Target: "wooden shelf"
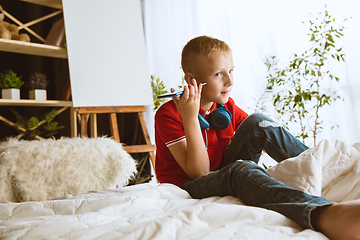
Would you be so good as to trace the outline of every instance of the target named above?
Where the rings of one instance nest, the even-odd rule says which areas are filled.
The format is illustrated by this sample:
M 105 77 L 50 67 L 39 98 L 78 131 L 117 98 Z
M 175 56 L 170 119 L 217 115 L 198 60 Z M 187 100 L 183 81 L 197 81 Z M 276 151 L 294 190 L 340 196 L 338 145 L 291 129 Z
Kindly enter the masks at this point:
M 60 9 L 62 9 L 62 0 L 20 0 L 22 1 L 36 4 L 49 7 Z
M 4 51 L 9 52 L 26 54 L 42 56 L 48 57 L 61 58 L 67 59 L 67 49 L 56 46 L 49 45 L 36 43 L 18 41 L 14 40 L 0 39 L 0 51 Z
M 64 107 L 69 106 L 67 107 L 72 107 L 72 101 L 68 101 L 50 100 L 45 101 L 33 100 L 21 99 L 21 100 L 1 99 L 0 100 L 0 106 L 30 106 L 49 107 Z

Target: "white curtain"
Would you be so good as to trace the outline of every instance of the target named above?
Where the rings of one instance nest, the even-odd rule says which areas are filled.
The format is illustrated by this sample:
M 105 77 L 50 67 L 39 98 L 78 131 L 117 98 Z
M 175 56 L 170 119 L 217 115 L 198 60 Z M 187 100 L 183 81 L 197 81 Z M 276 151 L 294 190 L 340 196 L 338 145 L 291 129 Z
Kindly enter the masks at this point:
M 250 114 L 254 111 L 257 96 L 262 92 L 262 88 L 266 80 L 267 72 L 264 62 L 269 56 L 274 55 L 285 62 L 292 53 L 301 53 L 309 49 L 308 20 L 313 19 L 327 4 L 327 10 L 339 22 L 346 18 L 350 19 L 344 23 L 346 27 L 342 41 L 346 62 L 334 64 L 330 71 L 341 79 L 339 84 L 329 82 L 329 86 L 334 87 L 345 100 L 333 103 L 322 115 L 327 124 L 318 138 L 319 142 L 323 138 L 344 140 L 349 143 L 360 142 L 360 72 L 358 68 L 360 56 L 360 17 L 358 13 L 360 9 L 360 2 L 355 0 L 315 0 L 305 0 L 301 1 L 287 0 L 259 0 L 255 1 L 233 0 L 142 0 L 146 44 L 150 73 L 158 77 L 164 82 L 168 89 L 180 85 L 183 74 L 180 66 L 180 57 L 183 46 L 193 37 L 201 35 L 206 35 L 218 38 L 228 43 L 233 50 L 235 84 L 231 96 L 240 107 Z M 331 130 L 326 126 L 338 124 L 339 128 Z M 150 119 L 149 129 L 152 136 L 152 123 Z

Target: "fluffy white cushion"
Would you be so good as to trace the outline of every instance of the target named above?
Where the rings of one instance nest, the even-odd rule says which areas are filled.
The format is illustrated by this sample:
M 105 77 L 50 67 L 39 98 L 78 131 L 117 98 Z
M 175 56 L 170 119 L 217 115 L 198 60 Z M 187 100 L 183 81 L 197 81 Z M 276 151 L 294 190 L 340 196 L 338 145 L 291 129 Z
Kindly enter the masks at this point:
M 123 186 L 127 184 L 129 179 L 136 171 L 136 164 L 133 158 L 123 149 L 121 144 L 117 143 L 113 139 L 102 137 L 104 138 L 71 138 L 36 140 L 31 141 L 10 139 L 0 144 L 0 201 L 11 201 L 15 202 L 30 201 L 38 201 L 50 199 L 68 194 L 74 194 L 83 193 L 92 190 L 99 190 L 113 188 Z

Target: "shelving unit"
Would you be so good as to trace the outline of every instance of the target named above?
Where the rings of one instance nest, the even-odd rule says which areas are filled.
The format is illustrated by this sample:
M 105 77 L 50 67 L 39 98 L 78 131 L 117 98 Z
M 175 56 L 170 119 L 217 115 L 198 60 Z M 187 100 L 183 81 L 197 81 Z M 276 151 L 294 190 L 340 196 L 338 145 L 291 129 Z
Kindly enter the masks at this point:
M 0 39 L 0 51 L 8 52 L 41 56 L 45 57 L 49 57 L 67 59 L 67 49 L 60 47 L 51 45 L 28 42 L 15 41 L 15 40 Z M 65 101 L 51 100 L 43 101 L 23 99 L 19 100 L 4 99 L 0 99 L 0 106 L 17 106 L 40 107 L 65 107 L 70 108 L 71 137 L 77 136 L 77 124 L 76 115 L 74 111 L 72 101 Z M 58 9 L 62 9 L 62 0 L 20 0 L 22 1 L 40 5 L 54 8 Z M 43 17 L 26 24 L 20 26 L 26 30 L 27 28 L 33 24 L 40 22 L 49 18 L 50 17 Z M 20 25 L 22 23 L 16 23 Z

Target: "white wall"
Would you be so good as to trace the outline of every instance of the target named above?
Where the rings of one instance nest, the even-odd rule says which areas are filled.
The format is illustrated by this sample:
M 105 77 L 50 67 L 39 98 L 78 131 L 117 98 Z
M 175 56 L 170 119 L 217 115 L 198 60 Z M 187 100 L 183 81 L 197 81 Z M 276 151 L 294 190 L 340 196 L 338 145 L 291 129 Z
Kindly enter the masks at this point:
M 346 100 L 334 104 L 323 116 L 331 124 L 340 124 L 340 129 L 324 131 L 320 138 L 335 138 L 351 143 L 360 142 L 360 112 L 359 114 L 360 100 L 357 95 L 360 91 L 360 73 L 358 69 L 358 59 L 360 59 L 360 48 L 358 42 L 360 38 L 360 16 L 357 12 L 360 8 L 360 1 L 346 0 L 341 1 L 333 0 L 328 1 L 324 0 L 311 1 L 277 0 L 270 1 L 264 0 L 252 1 L 234 0 L 143 0 L 146 43 L 150 73 L 160 77 L 169 88 L 179 85 L 183 74 L 180 68 L 180 56 L 182 48 L 188 40 L 199 35 L 209 35 L 226 41 L 232 47 L 235 66 L 235 83 L 232 95 L 238 105 L 250 114 L 254 111 L 256 95 L 258 94 L 267 74 L 264 60 L 271 55 L 275 55 L 284 61 L 293 53 L 300 53 L 309 48 L 308 27 L 305 23 L 327 6 L 328 11 L 339 23 L 343 19 L 353 17 L 344 24 L 347 28 L 343 40 L 347 63 L 338 65 L 330 70 L 341 79 L 340 85 L 333 85 Z

